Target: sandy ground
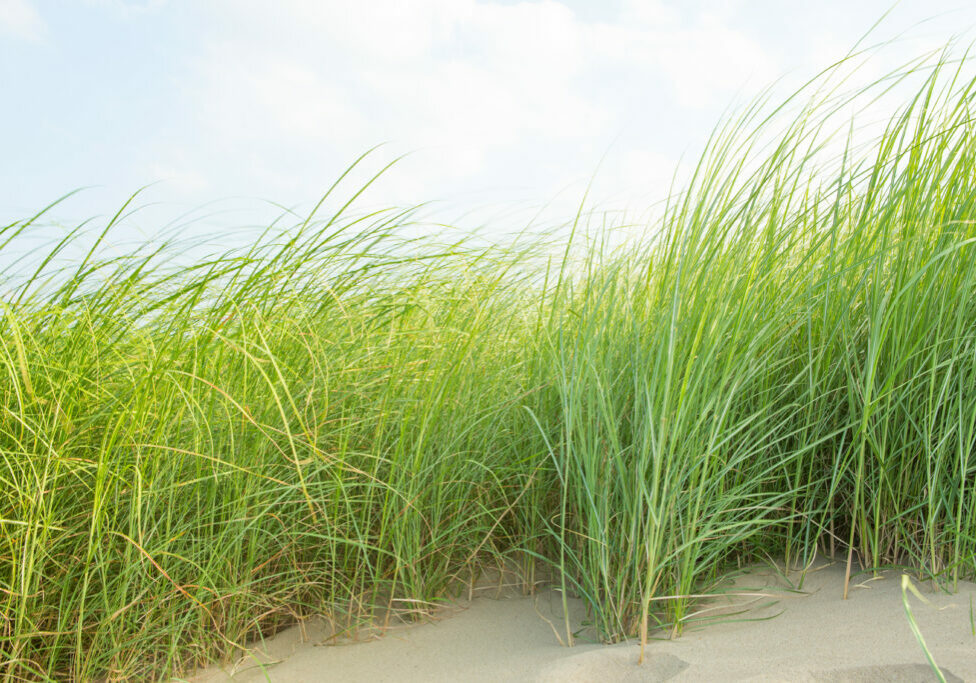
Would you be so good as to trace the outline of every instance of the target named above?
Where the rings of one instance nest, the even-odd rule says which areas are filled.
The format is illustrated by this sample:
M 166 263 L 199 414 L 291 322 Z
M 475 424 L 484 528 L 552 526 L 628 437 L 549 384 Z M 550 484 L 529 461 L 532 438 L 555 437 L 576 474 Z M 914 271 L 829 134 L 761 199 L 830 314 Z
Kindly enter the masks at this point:
M 849 600 L 841 600 L 844 566 L 822 563 L 806 575 L 801 591 L 795 590 L 798 574 L 787 579 L 768 569 L 755 569 L 738 578 L 730 591 L 754 595 L 732 595 L 712 600 L 705 606 L 722 621 L 687 630 L 678 640 L 656 639 L 648 643 L 644 665 L 637 665 L 639 645 L 626 643 L 608 647 L 579 640 L 573 648 L 562 647 L 555 633 L 563 623 L 561 594 L 550 589 L 528 598 L 511 589 L 482 590 L 480 596 L 442 610 L 433 622 L 389 627 L 382 636 L 361 635 L 359 642 L 333 644 L 323 623 L 312 620 L 275 636 L 234 664 L 207 670 L 190 679 L 195 683 L 265 681 L 666 681 L 935 681 L 903 610 L 899 573 L 889 572 L 876 579 L 864 574 L 854 579 Z M 947 595 L 926 584 L 915 584 L 932 603 L 927 605 L 910 596 L 910 603 L 923 636 L 948 681 L 976 681 L 976 640 L 971 629 L 971 600 L 976 602 L 976 584 L 964 583 L 955 595 Z M 584 618 L 582 605 L 574 600 L 570 602 L 570 621 L 578 626 Z

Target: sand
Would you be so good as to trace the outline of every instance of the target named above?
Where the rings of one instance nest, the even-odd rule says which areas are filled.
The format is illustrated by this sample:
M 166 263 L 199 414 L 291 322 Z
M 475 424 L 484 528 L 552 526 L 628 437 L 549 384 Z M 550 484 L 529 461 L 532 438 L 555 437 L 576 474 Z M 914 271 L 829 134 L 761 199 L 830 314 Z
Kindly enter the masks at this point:
M 902 604 L 900 572 L 856 576 L 848 601 L 841 600 L 844 566 L 822 562 L 806 575 L 801 591 L 796 591 L 796 573 L 787 578 L 768 568 L 755 568 L 736 579 L 730 591 L 753 594 L 712 598 L 705 606 L 708 615 L 723 620 L 689 630 L 673 641 L 664 634 L 648 643 L 644 665 L 638 665 L 639 644 L 629 643 L 607 646 L 578 640 L 574 648 L 562 647 L 555 633 L 563 623 L 561 595 L 550 588 L 528 598 L 513 589 L 481 589 L 478 597 L 443 608 L 429 623 L 391 626 L 382 635 L 360 634 L 359 641 L 333 644 L 323 623 L 314 619 L 276 635 L 232 665 L 209 669 L 190 679 L 195 683 L 270 681 L 735 681 L 922 681 L 935 679 L 910 628 Z M 970 604 L 976 600 L 976 583 L 961 583 L 959 592 L 950 595 L 916 582 L 930 606 L 910 597 L 911 607 L 927 644 L 948 681 L 976 681 L 976 638 L 972 633 Z M 570 621 L 578 627 L 585 616 L 580 601 L 570 600 Z

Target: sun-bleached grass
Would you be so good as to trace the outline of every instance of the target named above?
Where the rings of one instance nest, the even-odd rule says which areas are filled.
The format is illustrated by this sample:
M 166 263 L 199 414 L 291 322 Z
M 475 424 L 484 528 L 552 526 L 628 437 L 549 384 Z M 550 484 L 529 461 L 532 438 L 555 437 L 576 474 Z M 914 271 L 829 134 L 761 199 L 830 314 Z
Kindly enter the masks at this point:
M 819 550 L 848 561 L 852 572 L 897 564 L 949 585 L 976 572 L 976 461 L 976 152 L 968 62 L 943 55 L 849 95 L 832 91 L 828 73 L 779 108 L 761 100 L 717 129 L 688 186 L 675 193 L 645 238 L 616 252 L 588 233 L 581 213 L 562 258 L 542 259 L 530 240 L 508 248 L 405 236 L 411 212 L 354 213 L 352 202 L 286 229 L 272 228 L 253 246 L 181 262 L 179 241 L 107 258 L 98 245 L 67 267 L 57 253 L 85 233 L 71 234 L 28 269 L 6 278 L 0 308 L 0 674 L 9 679 L 150 679 L 237 654 L 244 643 L 315 612 L 354 624 L 378 606 L 408 610 L 434 602 L 487 565 L 516 562 L 582 597 L 601 636 L 609 642 L 665 629 L 676 635 L 694 614 L 693 602 L 732 567 L 774 553 L 801 567 Z M 837 111 L 912 77 L 922 85 L 872 144 L 850 143 L 836 156 L 825 147 Z M 0 229 L 3 248 L 44 228 L 41 216 Z

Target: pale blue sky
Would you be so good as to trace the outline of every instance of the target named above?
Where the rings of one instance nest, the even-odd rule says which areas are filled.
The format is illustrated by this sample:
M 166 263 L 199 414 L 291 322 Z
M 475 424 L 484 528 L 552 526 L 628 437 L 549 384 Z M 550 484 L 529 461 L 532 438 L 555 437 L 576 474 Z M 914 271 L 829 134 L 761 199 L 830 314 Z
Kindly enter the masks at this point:
M 351 0 L 344 2 L 217 0 L 0 0 L 0 223 L 23 217 L 68 190 L 94 185 L 59 210 L 67 220 L 111 212 L 132 190 L 153 182 L 145 201 L 161 202 L 171 212 L 227 197 L 259 198 L 308 207 L 354 157 L 377 142 L 388 142 L 379 158 L 414 152 L 368 198 L 375 203 L 445 200 L 455 209 L 482 204 L 575 202 L 603 156 L 594 196 L 603 206 L 641 208 L 660 198 L 681 154 L 693 154 L 732 98 L 746 99 L 776 77 L 787 76 L 784 89 L 841 56 L 890 5 L 890 1 L 642 0 L 521 2 L 477 0 Z M 942 43 L 957 33 L 971 40 L 976 7 L 973 3 L 916 0 L 899 3 L 877 37 L 886 38 L 910 28 L 908 37 L 879 59 L 878 69 Z M 917 22 L 945 11 L 950 13 L 919 27 Z

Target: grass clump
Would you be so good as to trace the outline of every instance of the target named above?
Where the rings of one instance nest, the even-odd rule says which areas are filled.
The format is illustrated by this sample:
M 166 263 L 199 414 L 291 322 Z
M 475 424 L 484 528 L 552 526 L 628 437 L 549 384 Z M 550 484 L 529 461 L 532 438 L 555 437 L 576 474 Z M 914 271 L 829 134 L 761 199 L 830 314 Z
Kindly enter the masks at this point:
M 7 277 L 0 310 L 0 675 L 12 679 L 154 679 L 236 653 L 243 643 L 315 612 L 354 624 L 376 607 L 431 603 L 483 566 L 516 560 L 530 573 L 537 565 L 585 600 L 601 637 L 611 642 L 665 628 L 677 635 L 693 615 L 694 599 L 737 564 L 774 552 L 801 566 L 820 549 L 868 569 L 897 564 L 948 584 L 976 574 L 976 462 L 976 150 L 967 63 L 943 54 L 847 94 L 828 72 L 778 108 L 761 100 L 716 130 L 687 188 L 674 194 L 646 236 L 618 251 L 585 240 L 579 217 L 563 258 L 541 262 L 533 245 L 510 248 L 407 238 L 411 212 L 350 213 L 350 205 L 285 230 L 271 229 L 251 247 L 180 262 L 178 242 L 107 259 L 97 245 L 69 269 L 57 256 L 77 235 L 53 246 L 27 274 Z M 866 144 L 851 129 L 833 154 L 829 136 L 840 114 L 914 78 L 917 94 Z M 40 217 L 3 228 L 0 243 L 6 249 L 42 225 Z
M 362 220 L 332 220 L 283 235 L 243 253 L 225 253 L 176 271 L 154 267 L 153 257 L 119 259 L 63 275 L 57 288 L 15 291 L 0 320 L 3 376 L 0 421 L 3 615 L 0 675 L 29 678 L 145 678 L 198 664 L 306 614 L 324 612 L 354 621 L 370 605 L 398 599 L 431 600 L 482 557 L 472 550 L 515 544 L 512 527 L 497 522 L 524 486 L 526 415 L 511 407 L 526 385 L 513 348 L 521 322 L 502 310 L 519 293 L 477 254 L 399 244 L 388 229 L 407 217 L 385 214 Z M 376 256 L 383 244 L 410 257 Z M 451 264 L 450 278 L 437 273 L 445 259 Z

